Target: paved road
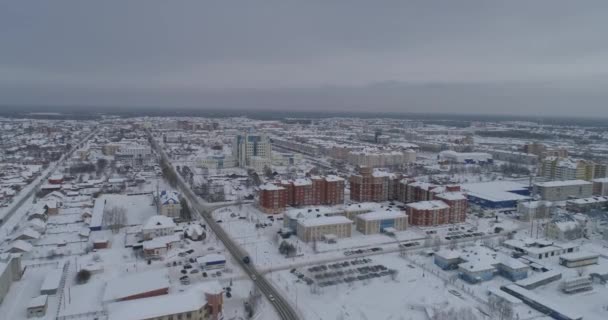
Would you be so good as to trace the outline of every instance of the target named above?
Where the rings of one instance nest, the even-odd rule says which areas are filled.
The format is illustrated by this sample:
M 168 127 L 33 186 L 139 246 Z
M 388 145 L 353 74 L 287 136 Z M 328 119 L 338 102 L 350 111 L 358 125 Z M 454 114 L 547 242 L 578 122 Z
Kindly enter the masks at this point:
M 246 263 L 242 260 L 249 255 L 235 242 L 230 237 L 214 219 L 211 213 L 218 208 L 227 206 L 232 204 L 225 204 L 215 205 L 204 201 L 196 196 L 188 185 L 183 180 L 170 163 L 168 156 L 148 131 L 148 135 L 151 140 L 152 146 L 160 156 L 162 161 L 171 169 L 178 178 L 178 188 L 191 205 L 191 210 L 195 212 L 206 221 L 207 224 L 245 272 L 249 275 L 259 289 L 271 302 L 281 319 L 288 320 L 296 320 L 300 318 L 295 310 L 287 299 L 265 278 L 263 274 L 256 269 L 252 262 Z
M 77 143 L 68 153 L 63 155 L 53 166 L 51 169 L 47 170 L 47 172 L 44 176 L 37 178 L 39 179 L 35 186 L 28 191 L 26 195 L 21 196 L 21 197 L 5 214 L 0 221 L 0 226 L 6 223 L 19 208 L 35 193 L 36 193 L 42 184 L 46 183 L 47 179 L 54 173 L 59 166 L 65 159 L 69 159 L 72 155 L 80 146 L 94 135 L 99 129 L 97 126 L 92 132 Z

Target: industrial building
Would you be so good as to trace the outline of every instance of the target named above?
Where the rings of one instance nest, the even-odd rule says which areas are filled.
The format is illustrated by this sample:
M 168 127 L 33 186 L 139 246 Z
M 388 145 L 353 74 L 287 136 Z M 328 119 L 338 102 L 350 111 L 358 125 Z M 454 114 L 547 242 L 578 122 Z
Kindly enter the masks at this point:
M 486 209 L 496 209 L 500 210 L 509 209 L 516 209 L 518 202 L 529 199 L 529 188 L 522 184 L 511 181 L 493 181 L 491 182 L 469 183 L 461 185 L 462 190 L 466 192 L 469 202 Z

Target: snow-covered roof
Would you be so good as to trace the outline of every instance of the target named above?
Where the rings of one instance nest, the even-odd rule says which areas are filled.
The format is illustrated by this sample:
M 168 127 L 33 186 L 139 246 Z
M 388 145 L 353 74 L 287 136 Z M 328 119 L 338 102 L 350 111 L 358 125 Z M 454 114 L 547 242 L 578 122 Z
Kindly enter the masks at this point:
M 535 183 L 536 186 L 543 187 L 562 187 L 582 185 L 591 185 L 591 183 L 587 181 L 581 180 L 566 180 L 562 181 L 555 181 L 541 182 Z
M 29 243 L 23 240 L 17 240 L 13 242 L 12 242 L 9 247 L 9 250 L 16 249 L 23 252 L 28 252 L 32 250 L 33 246 Z
M 454 201 L 461 200 L 465 200 L 467 199 L 465 195 L 461 192 L 445 192 L 443 193 L 438 194 L 434 197 L 440 198 L 446 200 Z
M 440 200 L 433 200 L 429 201 L 422 201 L 418 202 L 410 203 L 405 206 L 410 207 L 416 210 L 433 210 L 446 209 L 450 207 L 444 202 Z
M 286 189 L 282 187 L 271 183 L 267 183 L 265 184 L 260 186 L 259 188 L 260 190 L 271 191 L 283 190 Z
M 567 200 L 567 203 L 575 204 L 579 205 L 590 204 L 602 203 L 603 202 L 608 202 L 608 197 L 604 196 L 597 196 L 595 197 L 583 198 Z
M 344 181 L 344 179 L 338 176 L 334 175 L 329 175 L 324 179 L 329 182 Z
M 224 261 L 225 262 L 226 261 L 226 257 L 224 255 L 220 254 L 212 253 L 213 254 L 208 254 L 204 256 L 197 258 L 196 262 L 202 265 L 205 265 L 210 262 Z
M 163 205 L 172 204 L 179 204 L 180 202 L 179 195 L 180 194 L 174 191 L 167 191 L 165 190 L 161 192 L 160 197 L 160 201 Z
M 435 253 L 435 256 L 438 257 L 448 260 L 456 259 L 460 257 L 461 254 L 460 251 L 454 250 L 449 250 L 443 249 Z
M 594 259 L 599 257 L 599 254 L 592 253 L 588 252 L 581 251 L 577 252 L 576 252 L 564 254 L 560 256 L 560 259 L 566 260 L 570 260 L 574 261 L 581 260 Z
M 63 274 L 62 270 L 58 269 L 55 269 L 51 271 L 46 273 L 46 276 L 43 282 L 41 287 L 41 291 L 54 291 L 58 289 L 60 285 L 61 279 L 61 278 Z
M 30 308 L 38 308 L 43 307 L 47 305 L 48 297 L 47 295 L 40 295 L 31 299 L 27 306 L 28 310 Z
M 375 220 L 384 220 L 400 218 L 405 218 L 408 216 L 407 215 L 399 211 L 374 211 L 376 212 L 371 212 L 358 215 L 357 218 L 360 219 L 368 221 Z
M 154 249 L 162 248 L 166 248 L 168 244 L 173 243 L 181 241 L 180 240 L 179 236 L 174 234 L 175 235 L 170 235 L 158 237 L 143 242 L 143 249 L 149 250 Z
M 145 230 L 158 229 L 171 228 L 176 226 L 176 225 L 172 218 L 166 216 L 160 215 L 155 215 L 151 217 L 150 217 L 144 225 L 143 228 Z
M 104 292 L 103 301 L 106 302 L 116 301 L 128 297 L 135 295 L 163 289 L 168 289 L 170 286 L 168 270 L 164 268 L 162 269 L 156 269 L 140 272 L 123 275 L 122 277 L 115 278 L 108 281 Z
M 183 313 L 196 311 L 204 307 L 207 303 L 205 293 L 216 293 L 216 289 L 210 287 L 219 287 L 221 288 L 219 284 L 205 283 L 204 286 L 199 286 L 183 293 L 165 295 L 143 299 L 112 303 L 108 305 L 108 320 L 137 320 L 148 319 Z M 206 287 L 211 288 L 212 292 L 206 289 Z
M 90 225 L 91 228 L 100 228 L 102 225 L 104 212 L 105 204 L 106 200 L 104 199 L 98 198 L 97 200 L 96 198 L 94 205 Z
M 511 181 L 493 181 L 491 182 L 470 183 L 461 185 L 463 191 L 466 191 L 471 196 L 492 201 L 513 201 L 530 199 L 529 197 L 515 193 L 514 191 L 527 191 L 526 185 Z
M 334 216 L 314 218 L 307 219 L 299 221 L 299 225 L 300 224 L 306 227 L 320 226 L 323 225 L 346 224 L 352 224 L 351 220 L 343 216 Z

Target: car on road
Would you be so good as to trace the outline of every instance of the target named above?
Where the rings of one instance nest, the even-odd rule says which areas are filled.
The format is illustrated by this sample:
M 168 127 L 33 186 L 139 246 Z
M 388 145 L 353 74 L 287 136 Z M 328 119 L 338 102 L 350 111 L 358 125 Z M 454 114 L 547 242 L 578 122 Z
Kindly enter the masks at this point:
M 257 277 L 255 275 L 251 275 L 251 279 L 254 281 L 256 281 Z
M 271 302 L 274 302 L 275 300 L 274 296 L 273 296 L 271 293 L 268 297 Z

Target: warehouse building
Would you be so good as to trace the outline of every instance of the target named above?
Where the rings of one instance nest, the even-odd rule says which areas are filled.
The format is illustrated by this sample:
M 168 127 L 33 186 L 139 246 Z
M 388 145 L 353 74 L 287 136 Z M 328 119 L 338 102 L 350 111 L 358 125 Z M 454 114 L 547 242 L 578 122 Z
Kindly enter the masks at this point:
M 470 183 L 461 185 L 463 191 L 466 192 L 469 202 L 486 209 L 516 209 L 518 202 L 529 199 L 529 189 L 525 185 L 511 181 L 493 181 L 491 182 Z

